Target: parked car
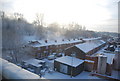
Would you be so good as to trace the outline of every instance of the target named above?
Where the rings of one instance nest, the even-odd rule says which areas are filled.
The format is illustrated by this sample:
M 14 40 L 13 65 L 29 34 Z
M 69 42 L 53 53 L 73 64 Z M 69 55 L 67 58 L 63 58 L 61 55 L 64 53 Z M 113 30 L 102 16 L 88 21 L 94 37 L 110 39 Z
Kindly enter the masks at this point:
M 57 53 L 52 53 L 52 55 L 57 55 Z
M 49 57 L 48 55 L 48 60 L 52 60 L 55 59 L 55 55 L 50 55 Z
M 59 57 L 62 57 L 62 53 L 59 53 L 55 56 Z

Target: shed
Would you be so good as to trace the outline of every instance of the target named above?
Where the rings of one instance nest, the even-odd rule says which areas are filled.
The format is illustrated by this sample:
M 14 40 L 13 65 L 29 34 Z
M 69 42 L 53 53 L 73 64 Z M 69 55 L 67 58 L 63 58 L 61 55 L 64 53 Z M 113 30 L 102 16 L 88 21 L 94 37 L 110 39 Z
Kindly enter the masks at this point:
M 56 70 L 56 71 L 69 75 L 75 76 L 81 73 L 84 69 L 84 60 L 81 60 L 75 57 L 65 56 L 55 59 L 54 63 L 54 67 Z
M 39 74 L 41 69 L 43 69 L 43 68 L 45 65 L 45 61 L 41 60 L 34 59 L 30 59 L 22 62 L 25 63 L 22 65 L 26 66 L 27 65 L 28 70 L 29 68 L 33 70 L 34 70 L 35 73 Z

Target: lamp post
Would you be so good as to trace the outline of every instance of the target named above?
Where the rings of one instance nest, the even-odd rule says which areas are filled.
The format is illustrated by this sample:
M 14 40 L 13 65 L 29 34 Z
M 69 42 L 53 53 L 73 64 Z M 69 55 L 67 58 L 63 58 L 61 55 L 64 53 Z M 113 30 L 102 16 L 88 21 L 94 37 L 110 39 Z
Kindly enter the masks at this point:
M 73 70 L 73 66 L 72 68 L 73 62 L 73 57 L 77 56 L 75 55 L 77 54 L 73 53 L 70 55 L 72 56 L 71 65 L 71 77 L 72 79 Z

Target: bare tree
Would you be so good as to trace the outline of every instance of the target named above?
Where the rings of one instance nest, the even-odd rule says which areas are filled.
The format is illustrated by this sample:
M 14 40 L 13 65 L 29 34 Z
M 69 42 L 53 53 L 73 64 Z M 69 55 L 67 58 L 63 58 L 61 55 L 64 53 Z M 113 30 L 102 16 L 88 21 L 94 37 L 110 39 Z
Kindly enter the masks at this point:
M 34 22 L 33 23 L 38 26 L 42 26 L 43 27 L 44 14 L 40 13 L 41 14 L 36 14 L 36 18 Z
M 18 20 L 23 19 L 23 14 L 19 13 L 14 13 L 14 18 Z
M 83 26 L 83 30 L 86 30 L 86 28 L 87 27 Z
M 55 22 L 48 25 L 50 31 L 55 32 L 59 31 L 60 27 L 61 26 L 57 23 Z
M 23 45 L 22 39 L 24 34 L 22 33 L 25 32 L 24 29 L 26 27 L 25 24 L 27 24 L 23 22 L 26 22 L 22 20 L 20 21 L 16 20 L 18 19 L 12 19 L 8 17 L 4 17 L 3 19 L 2 17 L 2 38 L 3 36 L 2 41 L 2 49 L 4 52 L 9 51 L 10 51 L 10 54 L 9 54 L 12 58 L 13 61 L 11 62 L 17 63 L 20 58 L 20 52 L 21 48 Z M 21 18 L 19 17 L 15 16 L 18 18 Z

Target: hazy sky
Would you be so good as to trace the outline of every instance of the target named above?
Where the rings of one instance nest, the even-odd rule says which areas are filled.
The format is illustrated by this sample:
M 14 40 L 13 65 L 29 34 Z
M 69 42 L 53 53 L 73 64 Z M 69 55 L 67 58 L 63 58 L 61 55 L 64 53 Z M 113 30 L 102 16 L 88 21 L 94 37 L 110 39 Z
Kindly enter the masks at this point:
M 23 14 L 26 19 L 30 22 L 32 22 L 35 18 L 36 13 L 43 13 L 44 15 L 44 22 L 50 24 L 48 23 L 57 22 L 61 24 L 65 24 L 69 23 L 74 22 L 84 25 L 90 30 L 103 31 L 117 32 L 118 30 L 118 20 L 117 22 L 118 16 L 118 1 L 120 0 L 0 0 L 0 9 L 2 9 L 4 11 L 11 13 L 18 12 Z

